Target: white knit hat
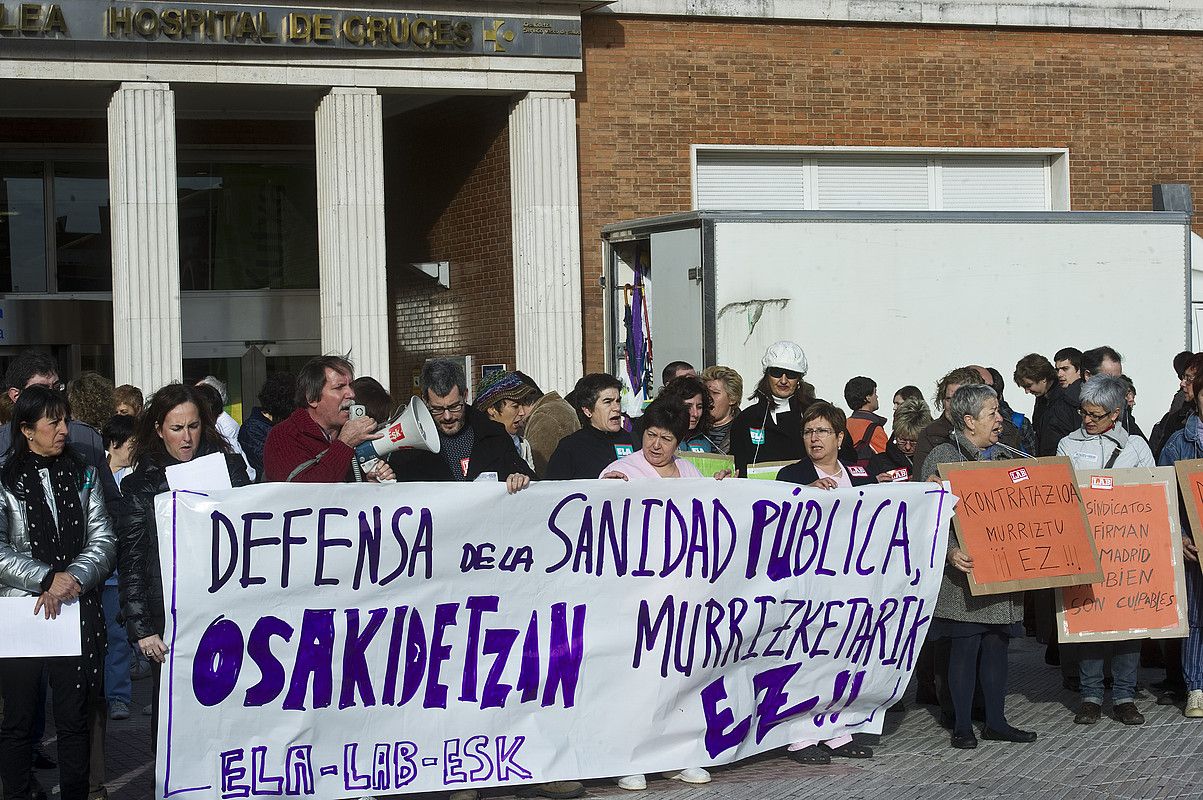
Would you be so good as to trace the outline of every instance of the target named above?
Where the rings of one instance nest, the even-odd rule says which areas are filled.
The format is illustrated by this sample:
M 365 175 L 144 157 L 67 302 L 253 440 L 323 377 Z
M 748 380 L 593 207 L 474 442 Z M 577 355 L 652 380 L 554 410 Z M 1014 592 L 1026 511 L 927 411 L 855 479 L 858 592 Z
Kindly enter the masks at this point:
M 808 369 L 807 359 L 801 347 L 792 341 L 782 340 L 775 343 L 768 347 L 762 361 L 762 365 L 766 370 L 773 367 L 794 371 L 805 375 Z

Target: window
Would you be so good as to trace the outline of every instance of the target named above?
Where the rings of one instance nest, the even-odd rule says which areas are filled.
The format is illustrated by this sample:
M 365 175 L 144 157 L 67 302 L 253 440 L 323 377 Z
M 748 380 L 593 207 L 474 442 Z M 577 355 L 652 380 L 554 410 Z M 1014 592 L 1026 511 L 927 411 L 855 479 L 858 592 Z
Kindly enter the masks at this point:
M 234 161 L 180 163 L 177 177 L 180 268 L 182 290 L 318 289 L 316 173 L 312 162 L 250 163 Z M 63 160 L 47 158 L 0 161 L 0 293 L 109 292 L 112 288 L 111 214 L 107 162 L 82 154 Z
M 695 148 L 695 208 L 703 210 L 968 210 L 1043 211 L 1068 208 L 1067 153 L 1055 150 L 948 150 L 940 151 L 905 149 L 889 151 L 854 148 L 805 149 L 699 146 Z
M 54 185 L 54 234 L 57 286 L 58 292 L 110 291 L 112 283 L 109 190 L 107 164 L 94 162 L 57 162 L 53 163 Z
M 46 270 L 47 258 L 44 163 L 39 162 L 0 162 L 0 292 L 42 292 L 46 290 Z
M 180 163 L 178 180 L 181 290 L 216 290 L 318 288 L 318 270 L 316 176 L 314 165 L 292 163 L 262 164 L 228 163 Z

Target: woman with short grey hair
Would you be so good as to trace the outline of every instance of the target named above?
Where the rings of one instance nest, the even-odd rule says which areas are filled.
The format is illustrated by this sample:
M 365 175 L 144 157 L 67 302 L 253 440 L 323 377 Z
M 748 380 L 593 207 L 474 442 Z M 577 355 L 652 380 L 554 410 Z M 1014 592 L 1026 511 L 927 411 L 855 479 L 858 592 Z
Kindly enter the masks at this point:
M 1062 438 L 1058 445 L 1056 455 L 1069 457 L 1076 469 L 1082 470 L 1155 466 L 1155 460 L 1148 444 L 1141 436 L 1129 433 L 1120 422 L 1127 406 L 1127 385 L 1119 378 L 1099 373 L 1087 380 L 1081 390 L 1080 411 L 1082 418 L 1082 427 Z
M 1128 385 L 1118 377 L 1098 373 L 1085 382 L 1080 394 L 1082 426 L 1060 440 L 1056 455 L 1070 457 L 1075 469 L 1089 471 L 1114 468 L 1137 467 L 1151 468 L 1156 465 L 1150 447 L 1141 436 L 1128 432 L 1120 422 L 1127 406 Z M 1146 720 L 1135 704 L 1137 674 L 1140 656 L 1141 640 L 1082 643 L 1078 668 L 1081 703 L 1074 717 L 1075 724 L 1094 724 L 1100 720 L 1104 691 L 1104 660 L 1110 657 L 1112 677 L 1112 704 L 1114 717 L 1125 725 L 1141 725 Z
M 967 576 L 973 569 L 973 559 L 959 547 L 950 533 L 945 568 L 929 636 L 948 650 L 947 684 L 954 708 L 952 747 L 969 750 L 978 746 L 971 719 L 974 693 L 980 679 L 985 708 L 986 724 L 981 738 L 1012 742 L 1032 742 L 1037 734 L 1012 727 L 1006 720 L 1004 709 L 1007 686 L 1007 652 L 1011 636 L 1022 634 L 1023 596 L 1021 592 L 976 596 L 970 593 Z M 938 474 L 938 464 L 1003 459 L 1010 455 L 997 445 L 1002 423 L 997 395 L 990 386 L 963 384 L 949 400 L 953 433 L 950 441 L 934 448 L 924 462 L 922 475 Z

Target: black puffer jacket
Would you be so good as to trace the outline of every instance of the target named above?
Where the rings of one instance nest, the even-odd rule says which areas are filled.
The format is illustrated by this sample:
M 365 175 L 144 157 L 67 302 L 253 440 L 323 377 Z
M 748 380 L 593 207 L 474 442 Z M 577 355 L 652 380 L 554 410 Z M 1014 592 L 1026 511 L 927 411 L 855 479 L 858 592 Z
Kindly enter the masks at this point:
M 143 461 L 122 481 L 117 528 L 119 584 L 120 603 L 128 638 L 133 644 L 145 637 L 163 634 L 165 625 L 162 579 L 159 558 L 159 543 L 155 513 L 155 496 L 169 490 L 164 468 L 181 462 L 168 458 Z M 236 454 L 228 454 L 226 458 L 231 484 L 236 487 L 248 485 L 250 481 L 242 457 Z M 199 454 L 206 454 L 206 448 L 202 446 Z
M 905 476 L 900 478 L 909 481 L 914 470 L 913 459 L 900 449 L 894 436 L 890 436 L 885 452 L 872 456 L 869 461 L 868 468 L 869 475 L 876 480 L 878 475 L 896 470 L 905 470 Z

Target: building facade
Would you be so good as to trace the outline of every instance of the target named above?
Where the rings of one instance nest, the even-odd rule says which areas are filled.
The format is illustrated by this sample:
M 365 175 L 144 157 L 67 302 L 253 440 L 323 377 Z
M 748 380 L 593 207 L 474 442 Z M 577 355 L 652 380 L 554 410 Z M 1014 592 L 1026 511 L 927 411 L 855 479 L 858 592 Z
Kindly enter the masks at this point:
M 604 360 L 601 227 L 615 222 L 702 207 L 943 208 L 1149 209 L 1152 183 L 1199 183 L 1203 157 L 1203 2 L 949 3 L 687 2 L 683 0 L 621 0 L 611 3 L 365 3 L 359 6 L 69 2 L 1 5 L 0 37 L 0 359 L 28 346 L 49 347 L 72 372 L 92 367 L 149 390 L 169 380 L 218 373 L 248 403 L 266 371 L 292 368 L 319 352 L 350 352 L 359 369 L 405 395 L 421 362 L 438 353 L 471 356 L 475 368 L 504 363 L 561 392 Z

